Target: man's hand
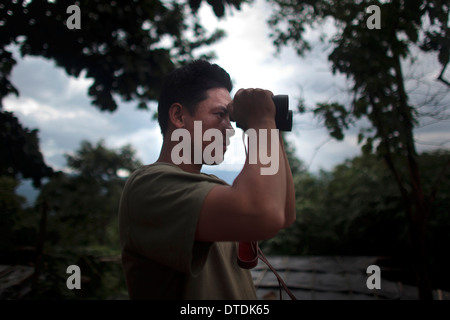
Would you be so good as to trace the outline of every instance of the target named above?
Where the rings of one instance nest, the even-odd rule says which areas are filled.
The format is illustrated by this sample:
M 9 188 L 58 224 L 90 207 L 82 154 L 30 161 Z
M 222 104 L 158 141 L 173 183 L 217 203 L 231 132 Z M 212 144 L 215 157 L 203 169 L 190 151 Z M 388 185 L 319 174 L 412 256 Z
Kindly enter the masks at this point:
M 233 102 L 229 107 L 232 120 L 236 122 L 244 131 L 250 128 L 259 129 L 265 128 L 268 129 L 276 128 L 275 119 L 275 111 L 276 113 L 275 105 L 272 99 L 273 94 L 270 90 L 256 89 L 240 89 L 235 95 Z

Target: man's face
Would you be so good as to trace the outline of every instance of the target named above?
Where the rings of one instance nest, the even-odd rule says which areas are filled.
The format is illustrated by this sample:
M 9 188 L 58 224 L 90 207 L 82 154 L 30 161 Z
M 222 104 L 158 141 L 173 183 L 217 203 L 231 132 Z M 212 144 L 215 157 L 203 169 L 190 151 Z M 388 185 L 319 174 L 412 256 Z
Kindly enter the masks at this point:
M 230 94 L 225 88 L 214 88 L 207 91 L 208 98 L 198 103 L 195 113 L 193 115 L 187 114 L 186 129 L 191 133 L 191 137 L 194 137 L 194 121 L 202 121 L 202 138 L 205 131 L 209 129 L 217 129 L 222 133 L 223 141 L 223 152 L 225 152 L 227 145 L 229 145 L 230 130 L 234 130 L 231 125 L 229 112 L 227 107 L 232 101 Z M 202 141 L 202 150 L 212 142 L 210 141 Z M 227 128 L 228 130 L 228 136 L 227 133 Z

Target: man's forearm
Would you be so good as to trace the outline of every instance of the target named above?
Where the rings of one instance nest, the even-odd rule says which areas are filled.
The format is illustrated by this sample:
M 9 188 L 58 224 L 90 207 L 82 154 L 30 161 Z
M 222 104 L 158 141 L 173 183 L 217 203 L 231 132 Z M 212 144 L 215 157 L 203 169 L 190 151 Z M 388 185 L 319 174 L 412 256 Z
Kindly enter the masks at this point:
M 233 185 L 246 193 L 255 205 L 279 208 L 278 213 L 283 215 L 280 219 L 285 220 L 284 214 L 287 196 L 287 172 L 285 158 L 283 149 L 279 142 L 279 138 L 277 135 L 273 141 L 271 136 L 277 132 L 274 127 L 266 130 L 255 130 L 257 139 L 248 145 L 248 152 L 246 162 L 242 171 Z M 263 152 L 271 152 L 275 153 L 270 155 L 272 161 L 276 161 L 276 171 L 272 174 L 262 174 L 262 169 L 267 168 L 267 165 L 262 163 L 259 155 Z M 262 135 L 266 135 L 264 139 L 267 143 L 261 152 L 260 147 L 260 140 Z M 257 158 L 257 163 L 252 163 L 251 157 Z M 272 142 L 275 142 L 274 147 L 272 150 Z

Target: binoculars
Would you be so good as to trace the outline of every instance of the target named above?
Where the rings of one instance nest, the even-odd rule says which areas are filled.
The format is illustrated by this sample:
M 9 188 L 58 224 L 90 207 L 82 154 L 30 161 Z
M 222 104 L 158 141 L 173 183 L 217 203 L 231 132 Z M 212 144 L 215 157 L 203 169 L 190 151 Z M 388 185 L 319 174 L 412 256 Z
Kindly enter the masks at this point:
M 292 110 L 289 110 L 289 99 L 288 95 L 274 95 L 272 98 L 275 104 L 276 108 L 276 116 L 275 114 L 276 127 L 281 131 L 291 131 L 293 123 L 293 114 Z
M 289 99 L 288 95 L 274 95 L 272 98 L 276 108 L 275 120 L 277 129 L 281 131 L 291 131 L 293 123 L 293 112 L 289 108 Z M 236 123 L 236 126 L 244 130 L 244 128 L 238 123 Z

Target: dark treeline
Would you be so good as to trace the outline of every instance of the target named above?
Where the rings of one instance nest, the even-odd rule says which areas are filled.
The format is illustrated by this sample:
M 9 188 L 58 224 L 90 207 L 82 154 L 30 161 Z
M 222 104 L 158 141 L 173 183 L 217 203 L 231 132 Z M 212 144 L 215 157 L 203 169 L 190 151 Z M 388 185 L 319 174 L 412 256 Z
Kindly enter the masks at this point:
M 119 262 L 120 250 L 118 238 L 117 212 L 121 191 L 125 181 L 124 174 L 141 165 L 130 146 L 115 150 L 107 149 L 102 141 L 95 144 L 84 141 L 74 156 L 66 156 L 69 173 L 57 172 L 43 184 L 35 204 L 30 207 L 25 206 L 24 198 L 18 195 L 16 190 L 20 182 L 17 178 L 2 176 L 0 180 L 1 195 L 0 202 L 2 215 L 0 239 L 1 265 L 22 265 L 34 268 L 34 275 L 23 284 L 28 291 L 18 285 L 2 292 L 2 298 L 60 299 L 85 298 L 103 299 L 126 298 L 126 292 Z M 403 211 L 401 197 L 391 176 L 384 163 L 375 156 L 367 155 L 347 160 L 329 172 L 322 171 L 318 174 L 309 173 L 294 155 L 294 150 L 288 149 L 296 187 L 297 222 L 270 240 L 262 242 L 261 246 L 267 254 L 280 255 L 367 255 L 380 257 L 387 264 L 403 269 L 401 273 L 392 275 L 395 279 L 414 283 L 409 260 L 410 243 L 407 223 Z M 433 275 L 433 285 L 438 288 L 449 288 L 450 280 L 446 274 L 448 264 L 445 258 L 446 247 L 450 239 L 450 174 L 446 174 L 437 196 L 428 227 L 429 264 Z M 439 151 L 420 154 L 419 161 L 424 174 L 424 185 L 430 188 L 432 181 L 426 178 L 434 176 L 440 162 L 450 152 Z M 73 264 L 78 265 L 82 271 L 82 290 L 68 290 L 66 284 L 67 277 L 66 268 Z
M 276 237 L 261 244 L 268 253 L 295 255 L 367 255 L 380 257 L 380 263 L 390 267 L 401 269 L 400 273 L 395 275 L 396 279 L 414 284 L 414 273 L 411 258 L 412 245 L 407 218 L 404 213 L 401 195 L 392 176 L 383 161 L 374 155 L 364 155 L 350 159 L 339 165 L 329 172 L 323 171 L 318 174 L 313 174 L 304 170 L 297 170 L 295 175 L 297 220 L 289 229 L 283 231 Z M 442 177 L 442 184 L 437 194 L 427 227 L 426 241 L 429 258 L 428 264 L 432 275 L 432 285 L 436 288 L 450 288 L 450 278 L 447 274 L 448 264 L 445 253 L 450 239 L 450 172 Z M 449 151 L 436 151 L 419 155 L 418 159 L 423 175 L 423 183 L 425 190 L 431 189 L 443 163 L 449 155 Z
M 3 298 L 111 298 L 118 294 L 125 294 L 124 283 L 118 258 L 120 254 L 117 214 L 120 197 L 125 180 L 123 176 L 142 164 L 135 158 L 134 150 L 128 145 L 118 150 L 111 150 L 105 147 L 102 140 L 93 146 L 90 142 L 84 141 L 74 156 L 66 155 L 68 172 L 55 172 L 41 188 L 35 203 L 31 208 L 24 206 L 24 198 L 16 194 L 16 189 L 20 182 L 17 178 L 6 176 L 0 177 L 0 204 L 2 232 L 0 234 L 1 265 L 24 265 L 34 268 L 34 274 L 23 286 L 32 288 L 31 292 L 23 293 L 21 287 L 1 293 Z M 78 265 L 82 271 L 81 284 L 82 290 L 67 290 L 66 280 L 70 276 L 65 272 L 69 265 Z

